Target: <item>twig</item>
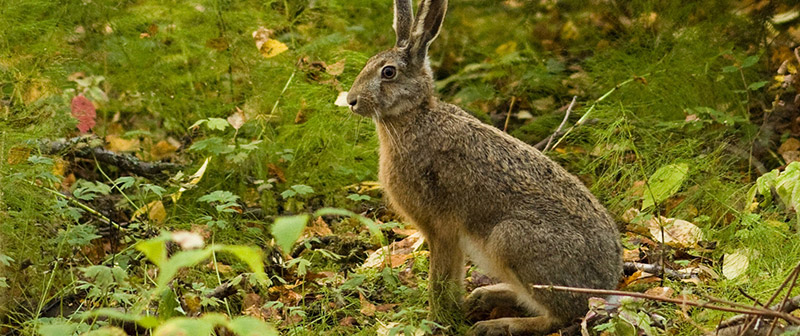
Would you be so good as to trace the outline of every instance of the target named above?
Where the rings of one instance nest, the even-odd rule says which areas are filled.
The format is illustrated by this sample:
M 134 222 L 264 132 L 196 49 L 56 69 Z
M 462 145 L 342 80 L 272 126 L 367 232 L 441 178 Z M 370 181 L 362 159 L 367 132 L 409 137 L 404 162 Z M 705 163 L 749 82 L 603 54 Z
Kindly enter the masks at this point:
M 758 307 L 741 308 L 733 307 L 728 307 L 711 304 L 708 302 L 699 302 L 683 299 L 678 299 L 662 297 L 642 293 L 621 291 L 571 287 L 565 286 L 543 285 L 529 285 L 533 289 L 562 291 L 578 293 L 601 295 L 612 295 L 633 297 L 684 305 L 730 312 L 752 315 L 773 317 L 782 319 L 793 324 L 800 325 L 800 319 L 785 313 L 764 308 Z M 718 298 L 714 301 L 723 302 L 727 302 Z
M 779 311 L 787 314 L 795 310 L 800 309 L 800 295 L 788 299 L 785 305 L 781 309 L 780 304 L 776 304 L 770 307 L 769 310 Z M 732 326 L 739 325 L 749 316 L 746 315 L 736 315 L 719 323 L 717 329 L 721 329 L 728 328 Z
M 504 125 L 503 132 L 507 132 L 511 112 L 513 108 L 516 98 L 515 96 L 512 96 L 512 98 L 507 114 Z
M 39 141 L 39 147 L 42 152 L 46 154 L 55 154 L 64 151 L 68 151 L 73 156 L 86 159 L 95 159 L 106 164 L 114 165 L 124 171 L 130 172 L 147 178 L 161 180 L 168 178 L 168 175 L 162 171 L 174 171 L 180 169 L 182 166 L 174 163 L 160 162 L 144 162 L 131 155 L 112 152 L 102 147 L 105 144 L 103 140 L 93 136 L 84 136 L 66 139 L 64 138 L 53 140 L 46 139 Z
M 625 271 L 633 271 L 640 270 L 648 273 L 655 274 L 663 274 L 671 278 L 680 280 L 681 279 L 688 279 L 692 278 L 692 274 L 685 273 L 681 273 L 675 270 L 663 267 L 659 265 L 642 263 L 634 262 L 625 262 L 623 266 Z
M 787 278 L 783 282 L 770 298 L 764 305 L 765 307 L 771 304 L 777 297 L 783 289 L 787 286 L 790 281 L 794 282 L 797 275 L 800 270 L 800 263 L 798 263 Z M 752 317 L 747 317 L 745 321 L 745 326 L 738 335 L 744 335 L 758 319 L 752 319 Z
M 568 119 L 572 109 L 576 101 L 577 97 L 578 96 L 573 96 L 573 98 L 567 109 L 565 113 L 565 115 L 562 121 L 554 133 L 549 137 L 545 146 L 542 152 L 545 152 L 551 149 L 550 145 L 551 145 L 553 138 L 555 138 L 561 131 L 561 130 L 565 124 Z
M 561 141 L 567 137 L 575 127 L 582 125 L 587 119 L 591 112 L 595 109 L 596 105 L 605 99 L 619 88 L 632 82 L 637 78 L 646 77 L 651 74 L 647 74 L 640 77 L 633 77 L 620 83 L 597 99 L 577 122 L 567 130 L 564 134 L 552 147 L 558 147 Z
M 51 188 L 43 186 L 37 185 L 30 181 L 26 181 L 30 184 L 43 189 L 77 206 L 98 218 L 103 222 L 119 230 L 125 230 L 120 225 L 112 221 L 112 220 L 96 210 L 69 196 L 61 193 Z

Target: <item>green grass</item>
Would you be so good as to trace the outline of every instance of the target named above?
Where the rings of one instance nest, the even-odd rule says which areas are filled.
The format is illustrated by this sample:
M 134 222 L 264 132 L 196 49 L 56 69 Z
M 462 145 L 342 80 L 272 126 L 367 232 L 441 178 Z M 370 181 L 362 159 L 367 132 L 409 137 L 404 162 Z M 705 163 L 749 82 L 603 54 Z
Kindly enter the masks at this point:
M 39 153 L 36 140 L 78 136 L 69 104 L 78 85 L 69 79 L 74 73 L 105 78 L 97 86 L 109 99 L 97 102 L 97 123 L 92 132 L 100 137 L 115 135 L 141 143 L 135 154 L 149 160 L 154 145 L 169 138 L 184 145 L 167 159 L 183 165 L 184 176 L 193 174 L 207 157 L 212 157 L 204 178 L 175 202 L 168 196 L 189 180 L 151 181 L 141 178 L 123 194 L 116 190 L 85 202 L 108 216 L 129 218 L 135 210 L 160 199 L 167 210 L 164 220 L 140 224 L 157 232 L 201 227 L 208 231 L 215 243 L 249 245 L 272 251 L 270 226 L 274 217 L 333 207 L 347 208 L 387 222 L 397 219 L 384 213 L 379 191 L 364 191 L 372 200 L 355 202 L 345 197 L 355 192 L 346 186 L 377 180 L 377 139 L 372 122 L 332 105 L 339 92 L 347 90 L 369 56 L 393 44 L 391 1 L 153 1 L 93 0 L 58 4 L 40 0 L 0 0 L 0 205 L 0 255 L 12 258 L 6 266 L 0 259 L 0 278 L 5 277 L 9 287 L 0 287 L 0 317 L 5 327 L 29 335 L 42 323 L 40 305 L 76 290 L 84 267 L 114 259 L 130 275 L 130 290 L 143 295 L 153 287 L 151 268 L 131 246 L 148 236 L 136 230 L 125 231 L 126 238 L 89 239 L 80 224 L 98 224 L 90 215 L 72 216 L 74 208 L 44 188 L 60 189 L 65 176 L 108 183 L 92 161 Z M 702 1 L 688 5 L 677 1 L 597 2 L 587 7 L 583 1 L 531 2 L 451 1 L 443 32 L 430 51 L 441 98 L 460 105 L 489 124 L 502 128 L 510 111 L 509 132 L 532 145 L 555 131 L 572 96 L 578 99 L 568 127 L 592 109 L 586 123 L 574 129 L 550 155 L 582 179 L 617 218 L 642 204 L 633 187 L 664 165 L 684 162 L 691 168 L 679 191 L 655 210 L 661 215 L 693 221 L 717 247 L 709 250 L 686 250 L 720 274 L 722 257 L 745 247 L 755 253 L 746 274 L 735 279 L 707 279 L 701 284 L 669 283 L 673 288 L 745 302 L 738 289 L 761 299 L 769 298 L 800 258 L 794 213 L 775 206 L 757 209 L 758 218 L 748 217 L 746 194 L 758 175 L 740 153 L 749 153 L 762 138 L 760 113 L 785 91 L 766 86 L 748 90 L 750 84 L 773 79 L 780 41 L 765 47 L 764 21 L 770 10 L 735 12 L 743 5 L 733 1 Z M 319 255 L 319 249 L 349 253 L 343 243 L 311 249 L 310 271 L 336 273 L 323 287 L 306 280 L 298 291 L 305 299 L 293 309 L 306 313 L 300 324 L 273 321 L 287 334 L 374 334 L 382 321 L 418 327 L 426 316 L 426 259 L 418 255 L 409 282 L 398 281 L 401 270 L 352 269 L 358 262 L 339 262 Z M 199 198 L 217 190 L 231 191 L 242 209 L 260 208 L 260 216 L 221 212 Z M 215 271 L 199 266 L 180 276 L 175 295 L 195 292 L 193 281 L 211 289 L 219 283 Z M 327 219 L 335 235 L 378 249 L 358 222 Z M 269 29 L 289 50 L 272 58 L 262 57 L 251 34 L 261 27 Z M 240 108 L 248 120 L 240 130 L 190 126 L 202 119 L 227 117 Z M 397 308 L 366 317 L 361 311 L 359 293 L 372 303 L 398 303 Z M 689 313 L 701 326 L 713 328 L 723 313 L 696 309 Z M 247 286 L 228 299 L 234 315 L 241 314 L 244 294 L 262 291 Z M 296 185 L 309 185 L 314 192 L 287 198 L 280 194 Z M 670 330 L 682 335 L 697 334 L 696 328 L 678 321 Z M 769 154 L 757 155 L 769 170 L 784 165 Z M 247 272 L 244 264 L 234 258 L 220 257 L 237 272 Z M 108 165 L 102 168 L 111 180 L 128 174 Z M 344 61 L 342 74 L 328 74 L 323 67 Z M 281 269 L 280 277 L 297 281 L 297 268 Z M 364 276 L 363 284 L 343 289 L 341 284 Z M 164 195 L 148 192 L 148 184 L 164 187 Z M 356 319 L 354 326 L 339 325 L 345 316 Z M 14 155 L 21 150 L 35 158 L 27 161 Z M 225 223 L 210 228 L 206 216 Z M 224 304 L 203 311 L 228 312 Z M 670 251 L 667 259 L 688 260 Z M 697 115 L 699 123 L 686 122 L 688 115 Z M 749 56 L 758 60 L 744 67 Z M 354 253 L 363 260 L 363 247 Z M 781 35 L 789 27 L 776 26 Z M 223 281 L 236 274 L 221 274 Z

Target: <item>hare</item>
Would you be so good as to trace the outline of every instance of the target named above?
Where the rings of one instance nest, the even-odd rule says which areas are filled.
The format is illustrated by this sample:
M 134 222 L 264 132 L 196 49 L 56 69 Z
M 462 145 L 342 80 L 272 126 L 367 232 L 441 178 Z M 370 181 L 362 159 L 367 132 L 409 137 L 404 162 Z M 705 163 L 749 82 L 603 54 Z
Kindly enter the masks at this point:
M 417 225 L 426 238 L 430 252 L 430 315 L 434 320 L 445 323 L 457 322 L 462 306 L 469 312 L 487 311 L 493 305 L 522 305 L 535 317 L 503 318 L 478 322 L 469 331 L 475 335 L 523 335 L 544 333 L 569 323 L 587 310 L 587 295 L 532 289 L 529 284 L 558 285 L 605 289 L 615 287 L 622 272 L 621 246 L 616 225 L 605 209 L 579 180 L 533 147 L 477 119 L 458 107 L 441 101 L 434 96 L 434 82 L 427 55 L 429 46 L 439 33 L 447 7 L 447 0 L 421 0 L 414 19 L 411 0 L 394 0 L 395 46 L 372 57 L 357 77 L 347 96 L 349 107 L 354 113 L 374 119 L 380 143 L 379 177 L 390 204 L 401 216 Z M 502 280 L 501 284 L 478 288 L 463 303 L 462 296 L 466 254 L 484 271 Z

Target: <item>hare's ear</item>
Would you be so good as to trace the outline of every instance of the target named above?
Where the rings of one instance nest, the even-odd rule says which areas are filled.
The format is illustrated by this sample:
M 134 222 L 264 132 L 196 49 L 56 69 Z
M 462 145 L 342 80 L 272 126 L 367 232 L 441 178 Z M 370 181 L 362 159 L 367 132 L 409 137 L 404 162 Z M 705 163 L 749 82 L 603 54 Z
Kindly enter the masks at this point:
M 447 0 L 421 0 L 416 19 L 411 36 L 411 42 L 410 55 L 414 61 L 424 61 L 427 55 L 428 48 L 432 42 L 438 35 L 446 13 L 447 5 Z
M 394 16 L 393 27 L 396 33 L 397 40 L 396 41 L 396 47 L 400 48 L 404 48 L 408 47 L 410 39 L 413 21 L 412 0 L 394 0 Z

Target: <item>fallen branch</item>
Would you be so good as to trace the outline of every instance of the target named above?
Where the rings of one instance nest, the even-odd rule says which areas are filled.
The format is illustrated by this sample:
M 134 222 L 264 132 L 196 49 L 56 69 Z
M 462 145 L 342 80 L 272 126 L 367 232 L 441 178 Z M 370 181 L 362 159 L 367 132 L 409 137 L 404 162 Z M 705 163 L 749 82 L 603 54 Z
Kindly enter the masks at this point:
M 169 177 L 164 171 L 175 171 L 180 169 L 181 165 L 165 162 L 145 162 L 131 155 L 118 153 L 102 148 L 105 144 L 103 140 L 93 136 L 83 136 L 68 139 L 64 138 L 53 140 L 46 139 L 39 141 L 39 147 L 42 152 L 46 154 L 55 154 L 67 151 L 70 155 L 81 158 L 96 160 L 103 163 L 113 165 L 124 171 L 133 173 L 137 175 L 156 180 L 163 180 Z
M 680 299 L 663 297 L 641 293 L 619 291 L 562 286 L 546 285 L 531 285 L 530 288 L 541 290 L 550 290 L 599 295 L 611 295 L 632 297 L 664 302 L 674 303 L 680 305 L 697 307 L 757 316 L 762 316 L 782 319 L 788 322 L 796 325 L 800 325 L 800 319 L 786 313 L 759 307 L 751 307 L 732 302 L 714 298 L 708 298 L 710 302 L 701 302 L 689 300 L 682 298 Z M 732 305 L 735 307 L 729 307 L 712 304 L 712 300 L 714 302 Z
M 564 117 L 562 121 L 555 131 L 547 140 L 546 144 L 542 150 L 543 153 L 551 149 L 550 144 L 551 146 L 552 141 L 561 131 L 563 127 L 568 119 L 572 109 L 576 101 L 577 97 L 578 96 L 574 96 L 566 111 Z
M 670 278 L 679 280 L 684 279 L 690 279 L 694 275 L 687 273 L 681 273 L 675 270 L 663 267 L 659 265 L 642 263 L 634 262 L 626 262 L 623 264 L 623 268 L 626 273 L 633 273 L 638 270 L 649 273 L 654 274 L 663 274 Z

